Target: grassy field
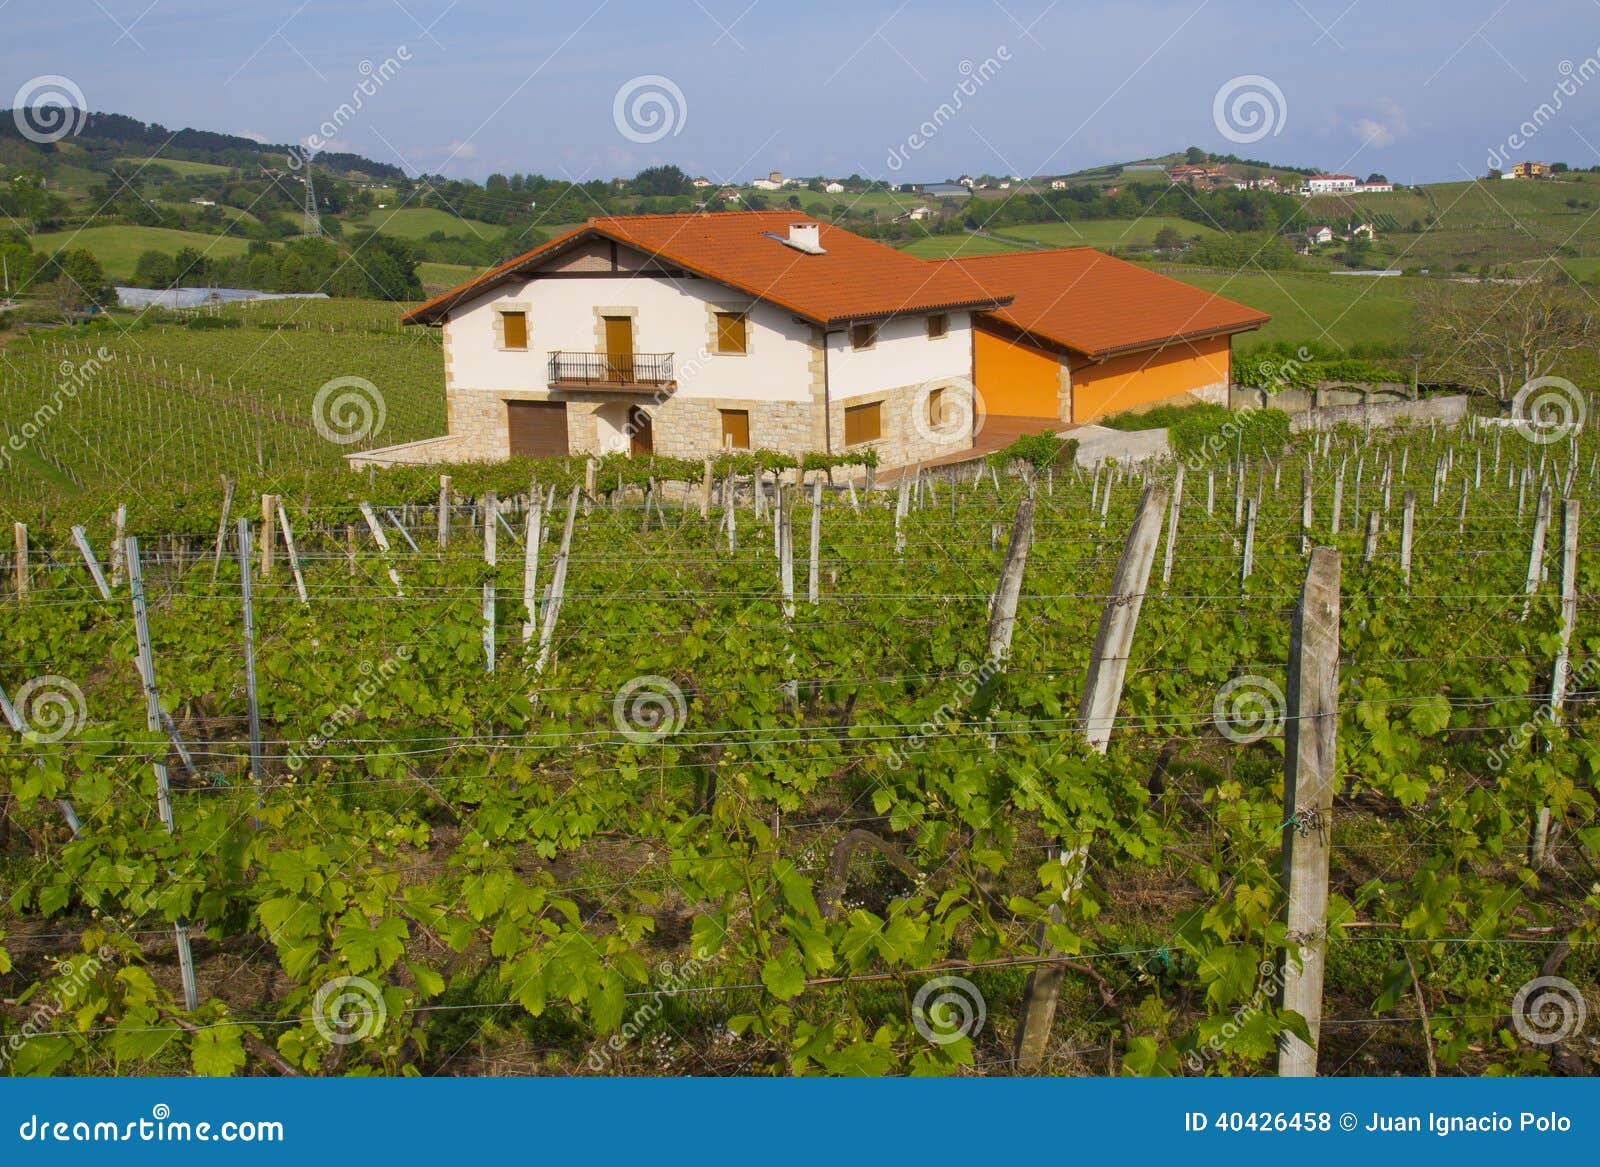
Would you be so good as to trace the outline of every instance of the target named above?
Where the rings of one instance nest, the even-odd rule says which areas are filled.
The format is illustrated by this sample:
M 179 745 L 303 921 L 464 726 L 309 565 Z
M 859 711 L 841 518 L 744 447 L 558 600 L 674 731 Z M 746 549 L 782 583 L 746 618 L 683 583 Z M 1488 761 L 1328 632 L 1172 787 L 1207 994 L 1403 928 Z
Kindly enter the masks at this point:
M 1166 269 L 1167 275 L 1273 315 L 1264 329 L 1240 337 L 1236 345 L 1241 351 L 1269 341 L 1320 341 L 1346 346 L 1362 342 L 1401 343 L 1410 335 L 1413 297 L 1422 280 L 1402 278 L 1340 277 L 1322 274 L 1280 273 L 1255 273 L 1232 275 L 1181 274 L 1177 269 Z
M 418 240 L 437 232 L 462 238 L 492 238 L 501 234 L 505 228 L 479 221 L 460 218 L 446 211 L 429 208 L 408 207 L 379 210 L 363 220 L 349 222 L 350 229 L 375 229 L 402 239 Z
M 1020 244 L 1013 243 L 990 236 L 960 234 L 930 236 L 912 241 L 900 249 L 922 259 L 943 259 L 958 255 L 980 255 L 1032 250 Z
M 39 234 L 33 240 L 34 249 L 43 253 L 66 248 L 86 248 L 99 259 L 108 276 L 114 279 L 132 278 L 139 255 L 148 249 L 172 254 L 185 247 L 191 247 L 209 256 L 228 257 L 243 254 L 249 241 L 241 238 L 142 226 L 117 225 Z
M 1216 237 L 1221 233 L 1207 226 L 1175 217 L 1147 216 L 1136 220 L 1105 220 L 1043 223 L 1001 228 L 995 234 L 1027 242 L 1033 242 L 1052 247 L 1088 246 L 1106 248 L 1125 246 L 1151 246 L 1159 232 L 1170 226 L 1186 239 Z
M 445 290 L 454 287 L 478 274 L 479 269 L 471 266 L 428 262 L 422 262 L 417 265 L 418 275 L 425 289 Z
M 134 158 L 128 157 L 116 159 L 117 163 L 133 167 L 162 167 L 183 177 L 202 176 L 226 176 L 233 173 L 233 168 L 221 165 L 180 160 L 157 156 L 152 158 Z

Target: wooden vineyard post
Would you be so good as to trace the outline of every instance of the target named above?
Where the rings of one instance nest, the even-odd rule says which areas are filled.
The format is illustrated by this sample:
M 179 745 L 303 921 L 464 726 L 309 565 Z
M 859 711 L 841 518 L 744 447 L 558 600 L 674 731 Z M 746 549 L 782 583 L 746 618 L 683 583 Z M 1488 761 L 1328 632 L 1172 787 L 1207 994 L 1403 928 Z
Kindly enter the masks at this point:
M 1020 593 L 1033 532 L 1035 503 L 1032 493 L 1028 491 L 1019 501 L 996 588 L 992 601 L 986 639 L 986 667 L 997 671 L 1009 656 Z
M 157 691 L 137 538 L 129 537 L 124 545 L 133 607 L 142 687 L 144 688 L 148 730 L 155 733 L 162 729 L 159 696 Z M 173 924 L 186 1009 L 193 1012 L 199 1005 L 192 954 L 185 922 L 181 918 Z M 163 757 L 156 757 L 152 762 L 157 788 L 158 814 L 168 834 L 175 834 L 175 821 L 171 801 L 168 770 Z
M 703 462 L 700 504 L 701 520 L 706 520 L 709 516 L 712 501 L 713 487 L 712 460 L 707 456 Z
M 1170 584 L 1174 562 L 1175 542 L 1178 530 L 1183 493 L 1185 473 L 1184 464 L 1180 461 L 1177 467 L 1173 485 L 1169 512 L 1163 561 L 1162 580 L 1164 588 Z
M 74 541 L 102 598 L 109 600 L 111 596 L 110 588 L 90 545 L 84 527 L 76 525 L 71 528 Z
M 1339 534 L 1341 527 L 1344 492 L 1345 474 L 1345 464 L 1342 459 L 1333 482 L 1332 509 L 1330 517 L 1330 533 L 1334 535 Z
M 1162 515 L 1169 503 L 1166 487 L 1146 487 L 1116 570 L 1111 593 L 1106 597 L 1089 667 L 1087 682 L 1079 710 L 1079 721 L 1089 746 L 1098 753 L 1106 752 L 1121 695 L 1133 638 L 1154 562 Z M 1035 966 L 1027 979 L 1017 1028 L 1014 1055 L 1019 1071 L 1034 1070 L 1043 1059 L 1053 1022 L 1064 970 L 1058 962 Z M 1062 903 L 1068 902 L 1084 879 L 1090 842 L 1084 838 L 1060 850 L 1059 860 L 1069 871 Z M 1060 904 L 1052 908 L 1052 920 L 1061 918 Z
M 1413 543 L 1416 501 L 1415 491 L 1409 489 L 1404 492 L 1400 557 L 1400 565 L 1402 577 L 1406 585 L 1410 584 Z
M 250 767 L 258 810 L 264 806 L 264 788 L 263 755 L 255 658 L 255 634 L 254 630 L 250 535 L 248 519 L 240 517 L 237 527 L 237 541 L 240 565 L 245 678 L 250 744 Z
M 484 556 L 486 568 L 486 577 L 483 586 L 482 610 L 483 614 L 483 645 L 485 657 L 485 671 L 493 673 L 495 665 L 495 612 L 496 596 L 494 575 L 497 564 L 498 502 L 495 491 L 488 491 L 485 498 Z
M 522 639 L 525 644 L 531 642 L 535 629 L 537 613 L 536 584 L 542 538 L 542 512 L 541 501 L 536 491 L 530 503 L 526 521 L 525 552 L 523 583 L 523 602 L 525 617 L 522 627 Z
M 1532 597 L 1537 590 L 1543 578 L 1548 523 L 1551 516 L 1551 497 L 1549 484 L 1545 483 L 1541 490 L 1536 506 L 1525 589 L 1525 600 L 1521 619 L 1526 619 L 1530 610 Z
M 261 498 L 262 523 L 260 537 L 260 578 L 264 582 L 270 578 L 274 562 L 274 555 L 276 539 L 277 496 L 265 493 Z
M 17 521 L 14 525 L 15 567 L 15 587 L 19 602 L 26 598 L 29 588 L 28 543 L 28 533 L 26 525 Z
M 894 515 L 895 550 L 897 556 L 903 556 L 906 542 L 903 523 L 907 513 L 909 497 L 907 480 L 902 473 L 899 483 Z
M 1283 874 L 1287 903 L 1285 912 L 1288 946 L 1282 966 L 1281 1008 L 1298 1013 L 1306 1021 L 1310 1043 L 1287 1031 L 1279 1037 L 1279 1076 L 1315 1077 L 1320 1031 L 1327 928 L 1329 853 L 1337 744 L 1341 583 L 1340 555 L 1332 548 L 1315 549 L 1291 629 L 1286 718 L 1285 773 L 1286 822 L 1283 831 Z
M 1549 706 L 1551 722 L 1555 726 L 1561 726 L 1570 677 L 1570 648 L 1577 615 L 1577 578 L 1580 505 L 1577 499 L 1566 499 L 1563 504 L 1562 521 L 1561 586 L 1561 619 L 1558 649 L 1553 668 Z M 1551 813 L 1550 806 L 1540 807 L 1536 818 L 1530 855 L 1531 865 L 1537 870 L 1544 866 L 1547 858 Z
M 587 458 L 585 462 L 583 491 L 585 516 L 590 513 L 596 496 L 597 482 L 597 464 L 593 458 Z
M 298 554 L 288 516 L 280 500 L 275 497 L 277 516 L 282 529 L 284 543 L 287 557 L 295 583 L 298 597 L 302 605 L 308 605 L 309 601 Z
M 437 542 L 441 552 L 445 551 L 448 545 L 452 502 L 452 476 L 442 474 L 439 479 L 439 494 L 437 524 Z

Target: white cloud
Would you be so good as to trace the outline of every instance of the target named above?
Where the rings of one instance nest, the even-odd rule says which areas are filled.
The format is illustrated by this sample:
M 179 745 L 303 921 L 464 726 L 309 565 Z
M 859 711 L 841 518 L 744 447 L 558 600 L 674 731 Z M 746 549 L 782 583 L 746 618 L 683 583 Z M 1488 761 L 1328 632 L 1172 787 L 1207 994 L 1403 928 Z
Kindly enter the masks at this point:
M 1392 98 L 1380 97 L 1366 112 L 1349 123 L 1350 131 L 1361 143 L 1380 148 L 1389 146 L 1410 132 L 1405 112 Z

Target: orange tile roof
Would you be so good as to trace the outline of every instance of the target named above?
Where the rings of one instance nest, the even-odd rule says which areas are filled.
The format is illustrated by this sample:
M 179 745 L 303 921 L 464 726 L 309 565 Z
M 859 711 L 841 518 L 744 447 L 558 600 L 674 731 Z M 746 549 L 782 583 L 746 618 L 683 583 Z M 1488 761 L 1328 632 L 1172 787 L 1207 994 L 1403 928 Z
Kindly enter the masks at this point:
M 985 314 L 997 320 L 1096 359 L 1154 347 L 1177 340 L 1251 330 L 1269 321 L 1267 314 L 1087 247 L 956 258 L 938 265 L 965 272 L 989 288 L 1014 295 L 1011 303 Z
M 622 216 L 597 218 L 418 307 L 403 318 L 404 323 L 438 323 L 455 307 L 477 293 L 531 271 L 574 244 L 599 236 L 647 253 L 672 266 L 710 278 L 776 304 L 808 320 L 824 325 L 910 313 L 999 306 L 1010 301 L 1009 290 L 990 291 L 962 270 L 929 263 L 836 226 L 820 222 L 820 244 L 825 254 L 806 254 L 770 236 L 786 237 L 790 223 L 816 221 L 798 211 Z

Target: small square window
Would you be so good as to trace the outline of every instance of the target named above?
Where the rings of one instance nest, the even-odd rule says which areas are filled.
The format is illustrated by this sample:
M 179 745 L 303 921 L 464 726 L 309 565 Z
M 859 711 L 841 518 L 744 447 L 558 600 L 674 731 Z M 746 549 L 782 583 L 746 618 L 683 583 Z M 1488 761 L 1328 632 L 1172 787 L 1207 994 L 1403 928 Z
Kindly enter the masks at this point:
M 949 330 L 949 322 L 948 315 L 943 313 L 928 315 L 927 322 L 927 334 L 930 339 L 937 339 L 945 337 Z
M 742 312 L 732 312 L 718 311 L 716 315 L 717 352 L 724 354 L 743 354 L 747 353 L 748 335 L 747 315 Z
M 750 449 L 750 437 L 749 410 L 740 410 L 723 409 L 719 411 L 721 422 L 721 441 L 723 449 Z
M 877 324 L 859 323 L 851 326 L 851 345 L 854 350 L 863 350 L 872 348 L 875 343 L 878 331 Z
M 881 437 L 881 402 L 872 403 L 848 407 L 844 410 L 845 430 L 845 445 L 849 446 L 876 440 Z
M 523 311 L 509 311 L 501 313 L 503 333 L 503 347 L 508 350 L 526 350 L 528 346 L 528 334 L 527 313 Z

